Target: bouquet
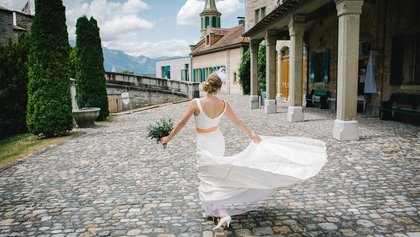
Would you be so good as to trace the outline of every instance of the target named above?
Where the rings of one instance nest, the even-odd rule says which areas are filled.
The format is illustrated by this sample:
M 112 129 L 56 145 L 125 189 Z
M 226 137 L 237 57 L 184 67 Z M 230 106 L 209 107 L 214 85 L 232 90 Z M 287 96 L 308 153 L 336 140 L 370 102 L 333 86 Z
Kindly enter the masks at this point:
M 157 143 L 159 143 L 161 138 L 166 136 L 169 135 L 173 128 L 173 123 L 171 119 L 165 119 L 163 118 L 159 120 L 161 121 L 157 121 L 153 124 L 150 124 L 148 127 L 148 133 L 147 137 L 151 139 L 155 139 Z M 163 144 L 164 148 L 166 148 L 166 144 Z

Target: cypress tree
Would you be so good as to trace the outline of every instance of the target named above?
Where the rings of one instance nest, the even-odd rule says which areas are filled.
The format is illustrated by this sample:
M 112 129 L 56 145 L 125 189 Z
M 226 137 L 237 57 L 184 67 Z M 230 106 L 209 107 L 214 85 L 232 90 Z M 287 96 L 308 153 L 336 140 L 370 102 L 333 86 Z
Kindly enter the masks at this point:
M 31 29 L 31 38 L 29 58 L 29 76 L 27 117 L 26 117 L 28 129 L 34 134 L 49 137 L 63 134 L 72 129 L 73 123 L 69 74 L 70 70 L 69 61 L 69 55 L 70 49 L 66 24 L 65 9 L 61 0 L 35 0 L 35 7 L 36 12 Z
M 28 75 L 28 67 L 29 37 L 24 34 L 19 37 L 19 41 L 14 43 L 10 42 L 7 46 L 0 46 L 0 125 L 0 137 L 15 134 L 22 133 L 27 131 L 26 122 L 27 93 Z
M 105 73 L 103 65 L 103 55 L 99 30 L 96 20 L 92 17 L 88 20 L 86 16 L 78 18 L 76 25 L 76 85 L 77 101 L 79 108 L 88 107 L 101 107 L 100 114 L 96 120 L 104 120 L 109 115 L 108 106 L 108 101 L 106 89 L 106 84 Z

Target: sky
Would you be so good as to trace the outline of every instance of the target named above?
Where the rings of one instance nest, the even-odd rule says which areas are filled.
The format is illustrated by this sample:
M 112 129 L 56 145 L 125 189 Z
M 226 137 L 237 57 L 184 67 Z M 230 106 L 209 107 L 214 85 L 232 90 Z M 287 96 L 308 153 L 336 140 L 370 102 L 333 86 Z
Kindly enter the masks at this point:
M 76 39 L 75 30 L 75 25 L 78 18 L 84 15 L 88 17 L 92 16 L 97 20 L 100 30 L 102 45 L 108 48 L 113 49 L 121 50 L 132 56 L 137 56 L 142 55 L 153 58 L 165 56 L 187 56 L 190 52 L 190 45 L 197 43 L 200 37 L 200 19 L 199 14 L 204 8 L 205 0 L 63 0 L 63 3 L 66 8 L 66 22 L 70 39 Z M 222 13 L 221 22 L 223 28 L 230 28 L 238 24 L 237 17 L 241 17 L 245 16 L 245 0 L 216 0 L 217 9 Z M 0 6 L 14 10 L 20 10 L 24 7 L 28 0 L 0 0 Z M 34 9 L 34 0 L 30 0 L 31 9 Z

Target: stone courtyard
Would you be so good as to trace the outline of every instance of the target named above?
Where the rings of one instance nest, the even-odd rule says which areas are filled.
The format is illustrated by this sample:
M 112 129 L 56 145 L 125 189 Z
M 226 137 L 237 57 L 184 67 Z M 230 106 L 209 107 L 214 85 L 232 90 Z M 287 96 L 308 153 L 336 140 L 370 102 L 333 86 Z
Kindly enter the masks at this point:
M 180 103 L 116 117 L 112 122 L 98 123 L 96 128 L 80 130 L 82 135 L 33 155 L 10 167 L 0 170 L 0 236 L 155 236 L 160 237 L 183 236 L 211 236 L 214 223 L 211 219 L 203 219 L 197 190 L 198 182 L 195 155 L 195 134 L 193 118 L 166 149 L 146 137 L 148 124 L 160 118 L 169 117 L 176 121 L 180 118 L 186 107 L 187 103 Z M 228 100 L 238 115 L 253 130 L 260 135 L 283 136 L 303 136 L 321 139 L 327 143 L 328 162 L 320 174 L 307 181 L 278 191 L 274 196 L 260 203 L 257 210 L 234 217 L 230 227 L 226 230 L 227 236 L 375 236 L 420 237 L 419 211 L 420 173 L 420 127 L 395 121 L 382 121 L 375 117 L 358 117 L 361 137 L 359 141 L 340 141 L 332 139 L 332 130 L 335 114 L 328 110 L 305 109 L 305 122 L 291 124 L 287 122 L 287 104 L 281 104 L 275 114 L 265 114 L 262 109 L 248 110 L 249 97 L 239 95 L 220 95 Z M 221 124 L 226 140 L 227 154 L 234 154 L 245 148 L 249 141 L 226 117 Z

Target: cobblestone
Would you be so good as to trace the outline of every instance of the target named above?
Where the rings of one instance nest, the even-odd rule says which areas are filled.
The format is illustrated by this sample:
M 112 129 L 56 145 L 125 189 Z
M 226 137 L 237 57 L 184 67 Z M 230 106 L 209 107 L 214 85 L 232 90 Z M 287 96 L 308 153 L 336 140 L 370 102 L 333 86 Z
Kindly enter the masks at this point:
M 188 123 L 183 131 L 169 144 L 167 149 L 146 138 L 146 128 L 149 123 L 163 117 L 169 117 L 178 121 L 186 107 L 186 102 L 121 116 L 110 122 L 98 123 L 96 128 L 83 130 L 85 134 L 31 156 L 13 166 L 0 170 L 0 236 L 212 236 L 213 221 L 202 218 L 197 188 L 199 183 L 195 161 L 195 135 L 193 119 Z M 420 127 L 393 121 L 382 121 L 377 118 L 359 116 L 360 141 L 337 141 L 332 138 L 332 129 L 336 115 L 329 110 L 305 109 L 305 122 L 287 123 L 287 105 L 281 103 L 276 114 L 266 114 L 261 110 L 248 110 L 248 97 L 237 95 L 220 95 L 228 100 L 241 119 L 259 134 L 277 136 L 303 136 L 321 139 L 327 143 L 328 162 L 319 175 L 309 180 L 281 190 L 266 200 L 260 202 L 256 210 L 234 217 L 226 233 L 233 236 L 285 236 L 289 237 L 308 236 L 403 236 L 420 237 L 419 212 L 419 191 Z M 250 141 L 226 118 L 221 125 L 226 138 L 227 155 L 234 154 L 244 149 Z

